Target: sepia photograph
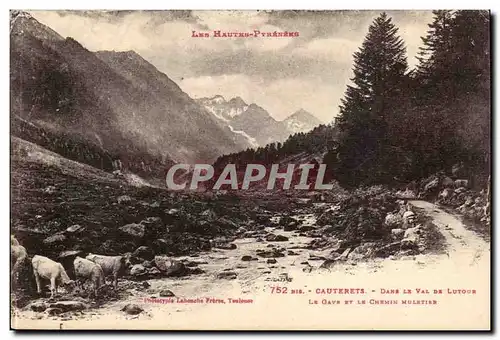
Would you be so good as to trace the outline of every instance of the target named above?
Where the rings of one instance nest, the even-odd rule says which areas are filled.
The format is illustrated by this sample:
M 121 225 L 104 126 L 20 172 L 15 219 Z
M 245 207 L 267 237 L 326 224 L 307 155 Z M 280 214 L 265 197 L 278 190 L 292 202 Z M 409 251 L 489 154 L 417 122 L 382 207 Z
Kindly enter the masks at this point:
M 184 330 L 377 331 L 491 330 L 491 296 L 492 97 L 491 12 L 487 10 L 49 10 L 11 9 L 9 42 L 10 104 L 10 324 L 11 330 L 116 330 L 169 331 Z

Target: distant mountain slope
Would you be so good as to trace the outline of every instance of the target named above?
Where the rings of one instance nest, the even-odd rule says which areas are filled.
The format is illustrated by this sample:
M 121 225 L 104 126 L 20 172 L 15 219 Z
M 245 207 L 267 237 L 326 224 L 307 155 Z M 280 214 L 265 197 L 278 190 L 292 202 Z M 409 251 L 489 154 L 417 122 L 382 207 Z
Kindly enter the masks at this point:
M 315 116 L 302 109 L 296 112 L 283 121 L 277 121 L 263 108 L 255 104 L 248 105 L 239 97 L 235 97 L 228 101 L 220 94 L 210 98 L 201 98 L 197 99 L 198 103 L 203 106 L 216 117 L 234 130 L 240 131 L 256 141 L 259 146 L 263 146 L 276 141 L 283 141 L 292 134 L 299 132 L 307 132 L 322 123 Z
M 263 108 L 255 104 L 250 104 L 244 113 L 243 113 L 234 117 L 230 122 L 231 126 L 235 129 L 244 131 L 251 136 L 252 136 L 258 141 L 259 145 L 264 145 L 276 141 L 282 141 L 288 137 L 289 133 L 283 125 L 270 116 L 270 114 Z
M 232 98 L 231 100 L 227 101 L 221 95 L 217 95 L 211 98 L 203 98 L 197 99 L 197 102 L 203 106 L 217 117 L 225 121 L 229 121 L 236 117 L 240 115 L 248 109 L 248 105 L 239 97 Z
M 301 132 L 295 134 L 291 136 L 282 143 L 271 143 L 259 148 L 248 149 L 240 152 L 224 155 L 218 158 L 214 164 L 216 174 L 213 178 L 218 178 L 227 164 L 236 164 L 236 168 L 238 175 L 240 181 L 246 170 L 247 164 L 260 164 L 265 166 L 268 174 L 273 164 L 280 164 L 280 171 L 285 172 L 287 164 L 295 164 L 297 168 L 299 164 L 310 163 L 312 162 L 318 164 L 325 163 L 324 158 L 328 151 L 334 149 L 337 143 L 339 135 L 338 129 L 331 125 L 319 125 L 309 132 L 305 133 Z M 328 168 L 324 179 L 328 181 L 332 179 L 332 174 Z M 264 188 L 260 185 L 254 187 L 258 189 Z M 268 179 L 264 178 L 263 183 Z M 298 181 L 299 177 L 294 179 Z
M 63 38 L 47 26 L 41 24 L 27 13 L 11 11 L 11 50 L 10 55 L 11 111 L 13 134 L 33 142 L 46 139 L 45 148 L 53 151 L 65 153 L 65 157 L 82 161 L 76 151 L 64 146 L 64 140 L 75 144 L 89 145 L 90 149 L 99 149 L 110 158 L 113 168 L 121 166 L 159 175 L 174 162 L 210 162 L 220 154 L 244 149 L 250 145 L 246 139 L 234 133 L 202 108 L 165 75 L 134 52 L 104 52 L 94 53 L 87 50 L 72 38 Z M 51 145 L 53 139 L 60 140 L 59 146 Z M 45 135 L 52 135 L 48 140 Z
M 302 132 L 307 132 L 311 130 L 318 125 L 322 124 L 322 122 L 314 116 L 308 112 L 302 109 L 300 109 L 290 116 L 286 118 L 283 122 L 286 125 L 287 129 L 293 133 Z

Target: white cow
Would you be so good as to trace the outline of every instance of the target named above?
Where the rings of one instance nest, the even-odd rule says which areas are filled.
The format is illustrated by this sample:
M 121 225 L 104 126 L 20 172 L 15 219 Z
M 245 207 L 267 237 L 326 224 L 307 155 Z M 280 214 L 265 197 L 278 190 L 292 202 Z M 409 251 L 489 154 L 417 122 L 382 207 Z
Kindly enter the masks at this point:
M 41 292 L 41 284 L 40 280 L 43 279 L 50 280 L 51 299 L 57 292 L 58 285 L 62 285 L 67 286 L 73 288 L 75 284 L 74 281 L 69 278 L 64 268 L 61 264 L 43 256 L 35 255 L 32 260 L 32 265 L 37 287 L 38 294 L 42 293 Z
M 97 297 L 98 291 L 101 287 L 105 285 L 105 281 L 103 271 L 100 265 L 84 258 L 77 256 L 74 261 L 75 276 L 79 282 L 83 284 L 88 281 L 91 281 L 95 296 Z
M 122 256 L 110 256 L 94 254 L 90 254 L 85 258 L 91 261 L 100 265 L 106 278 L 107 277 L 110 276 L 113 278 L 113 286 L 116 291 L 118 276 L 126 269 L 125 258 Z
M 25 247 L 21 246 L 17 241 L 15 238 L 11 238 L 11 261 L 12 265 L 11 274 L 11 279 L 13 282 L 17 282 L 17 277 L 21 269 L 22 264 L 28 256 Z M 15 240 L 15 243 L 12 242 L 12 240 Z

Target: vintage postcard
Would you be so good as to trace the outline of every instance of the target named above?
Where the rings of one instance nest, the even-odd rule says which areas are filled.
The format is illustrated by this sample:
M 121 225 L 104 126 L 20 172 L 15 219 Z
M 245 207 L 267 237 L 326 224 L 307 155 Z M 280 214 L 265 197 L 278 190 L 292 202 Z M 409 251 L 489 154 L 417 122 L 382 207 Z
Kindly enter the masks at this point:
M 142 11 L 10 10 L 11 328 L 17 330 L 410 330 L 491 330 L 491 241 L 490 237 L 491 167 L 491 81 L 490 12 L 486 10 L 389 10 L 384 11 L 332 10 L 200 11 L 184 10 Z

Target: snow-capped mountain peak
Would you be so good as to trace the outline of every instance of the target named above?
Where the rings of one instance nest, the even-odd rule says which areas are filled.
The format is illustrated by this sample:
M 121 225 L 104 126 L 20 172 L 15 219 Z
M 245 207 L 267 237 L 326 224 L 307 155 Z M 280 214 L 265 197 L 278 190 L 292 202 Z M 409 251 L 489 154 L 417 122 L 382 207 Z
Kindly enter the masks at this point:
M 209 112 L 213 113 L 216 117 L 225 121 L 229 121 L 235 117 L 240 115 L 248 109 L 248 105 L 239 97 L 235 97 L 228 101 L 226 101 L 224 97 L 220 95 L 215 96 L 210 98 L 203 98 L 197 99 L 198 103 L 205 107 Z
M 303 132 L 307 132 L 311 130 L 322 123 L 320 120 L 305 110 L 301 109 L 291 115 L 283 121 L 288 130 L 294 133 Z

